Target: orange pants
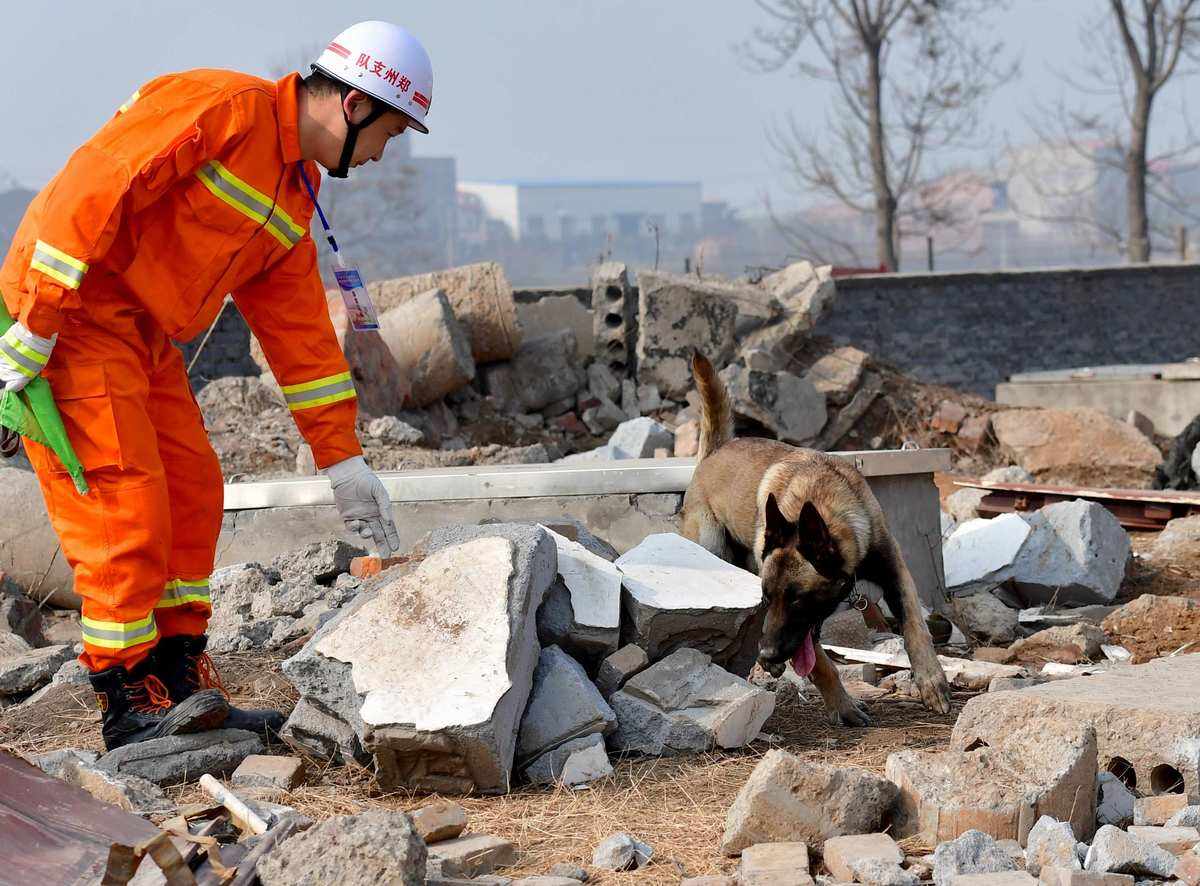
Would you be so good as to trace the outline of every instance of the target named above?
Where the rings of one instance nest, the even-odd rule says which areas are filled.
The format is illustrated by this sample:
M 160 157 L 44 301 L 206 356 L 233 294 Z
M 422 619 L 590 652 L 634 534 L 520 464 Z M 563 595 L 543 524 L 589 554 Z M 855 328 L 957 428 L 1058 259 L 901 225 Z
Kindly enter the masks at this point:
M 83 664 L 93 672 L 118 664 L 131 668 L 149 654 L 160 636 L 203 634 L 211 613 L 208 582 L 223 513 L 222 475 L 189 384 L 181 354 L 161 330 L 142 313 L 113 303 L 88 306 L 88 315 L 69 314 L 45 372 L 91 490 L 81 497 L 53 452 L 26 439 L 26 448 L 43 491 L 48 513 L 74 575 L 74 588 L 82 600 Z

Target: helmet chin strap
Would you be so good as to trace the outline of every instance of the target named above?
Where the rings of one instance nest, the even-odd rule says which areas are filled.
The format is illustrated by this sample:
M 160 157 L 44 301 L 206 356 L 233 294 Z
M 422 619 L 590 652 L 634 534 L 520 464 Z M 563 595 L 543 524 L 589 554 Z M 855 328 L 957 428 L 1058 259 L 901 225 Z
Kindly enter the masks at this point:
M 347 129 L 339 162 L 336 168 L 328 170 L 329 177 L 344 179 L 348 177 L 349 168 L 355 148 L 359 132 L 381 117 L 387 111 L 382 103 L 372 100 L 373 107 L 369 114 L 359 123 L 352 122 L 345 109 L 344 101 L 351 87 L 344 87 L 342 93 L 342 109 Z

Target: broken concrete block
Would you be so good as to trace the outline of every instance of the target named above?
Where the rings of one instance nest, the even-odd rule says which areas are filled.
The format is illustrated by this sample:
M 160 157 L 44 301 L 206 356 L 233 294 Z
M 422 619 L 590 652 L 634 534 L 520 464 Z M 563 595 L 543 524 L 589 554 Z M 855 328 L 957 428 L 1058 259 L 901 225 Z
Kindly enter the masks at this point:
M 59 645 L 30 649 L 0 660 L 0 696 L 24 694 L 36 690 L 49 683 L 59 668 L 75 655 L 73 647 L 66 645 Z
M 622 687 L 627 680 L 644 670 L 649 664 L 649 658 L 644 650 L 634 644 L 627 644 L 605 658 L 601 663 L 597 672 L 596 685 L 603 697 L 607 699 L 616 691 Z
M 947 497 L 944 503 L 945 510 L 955 522 L 961 523 L 980 518 L 979 507 L 983 499 L 989 494 L 989 490 L 973 488 L 962 488 Z
M 988 834 L 979 830 L 969 829 L 955 839 L 939 843 L 935 850 L 933 860 L 933 879 L 936 886 L 952 886 L 962 875 L 981 874 L 996 874 L 1016 870 L 1016 865 L 1011 856 Z
M 1004 736 L 1016 730 L 1035 728 L 1047 721 L 1071 721 L 1092 726 L 1096 732 L 1100 769 L 1123 769 L 1142 790 L 1164 790 L 1182 777 L 1190 797 L 1200 790 L 1199 760 L 1194 750 L 1194 737 L 1200 733 L 1200 698 L 1193 688 L 1200 684 L 1200 654 L 1158 659 L 1143 665 L 1122 665 L 1092 676 L 1053 681 L 1016 692 L 989 693 L 970 700 L 958 718 L 953 735 L 953 746 L 966 747 L 976 740 L 996 745 Z M 1076 834 L 1085 839 L 1086 833 L 1073 821 Z
M 1194 850 L 1185 854 L 1178 859 L 1173 875 L 1176 878 L 1186 886 L 1200 886 L 1200 853 Z
M 1036 631 L 1055 626 L 1085 623 L 1101 626 L 1106 617 L 1122 607 L 1102 605 L 1093 605 L 1063 609 L 1050 606 L 1039 606 L 1022 609 L 1018 614 L 1018 623 L 1022 629 Z
M 995 576 L 1011 566 L 1031 532 L 1030 525 L 1017 514 L 1004 514 L 990 520 L 976 519 L 960 524 L 943 546 L 943 556 L 947 588 L 954 597 L 957 589 L 986 584 Z
M 295 757 L 256 755 L 247 756 L 232 774 L 231 784 L 235 786 L 258 788 L 272 788 L 284 791 L 291 791 L 304 782 L 304 763 L 302 759 Z
M 1026 870 L 1033 876 L 1038 876 L 1043 867 L 1082 870 L 1082 864 L 1076 853 L 1076 839 L 1069 823 L 1058 821 L 1049 816 L 1041 816 L 1029 832 L 1024 857 Z
M 369 759 L 354 728 L 336 716 L 327 712 L 302 697 L 297 703 L 280 733 L 283 739 L 320 759 L 343 763 L 353 760 L 365 764 Z
M 646 270 L 638 271 L 639 290 L 636 354 L 639 383 L 655 383 L 663 396 L 682 401 L 692 386 L 690 361 L 693 353 L 698 349 L 718 368 L 723 367 L 733 356 L 738 305 L 728 297 L 728 290 L 693 277 Z
M 412 446 L 419 445 L 424 442 L 424 432 L 393 415 L 385 415 L 371 420 L 367 425 L 366 430 L 368 436 L 391 446 Z
M 676 534 L 653 534 L 615 561 L 623 576 L 622 602 L 624 614 L 621 642 L 641 646 L 653 662 L 659 660 L 681 646 L 691 647 L 712 657 L 713 661 L 739 675 L 748 675 L 756 660 L 761 622 L 761 584 L 758 577 L 723 560 L 697 544 Z
M 1016 465 L 996 468 L 988 472 L 981 477 L 981 482 L 987 484 L 1031 484 L 1035 482 L 1034 476 L 1026 470 Z
M 556 546 L 544 529 L 519 523 L 482 526 L 446 526 L 432 532 L 422 544 L 423 561 L 415 569 L 383 583 L 377 591 L 361 594 L 335 617 L 283 668 L 304 696 L 355 728 L 365 749 L 374 755 L 381 785 L 459 793 L 476 790 L 486 793 L 508 790 L 518 729 L 540 650 L 535 629 L 536 610 L 557 572 Z M 417 677 L 433 668 L 428 679 Z
M 814 267 L 809 261 L 795 263 L 763 278 L 758 287 L 770 300 L 766 316 L 759 326 L 740 336 L 743 350 L 760 349 L 765 351 L 779 364 L 786 363 L 816 324 L 825 314 L 835 298 L 836 290 L 831 267 L 827 265 Z M 743 306 L 747 300 L 743 295 L 738 303 Z
M 593 320 L 594 351 L 597 363 L 602 363 L 618 379 L 624 377 L 634 362 L 634 332 L 636 328 L 638 296 L 629 282 L 626 266 L 618 262 L 605 262 L 594 268 L 591 279 L 591 308 Z M 609 399 L 617 399 L 614 393 Z
M 1107 640 L 1107 636 L 1103 630 L 1091 624 L 1081 623 L 1073 625 L 1051 627 L 1016 641 L 1010 648 L 1008 661 L 1029 664 L 1040 664 L 1046 662 L 1055 662 L 1063 664 L 1077 664 L 1102 659 L 1101 647 Z
M 443 877 L 473 878 L 491 873 L 498 868 L 513 865 L 517 859 L 517 848 L 510 842 L 494 836 L 478 834 L 469 834 L 428 846 L 429 867 L 438 869 Z
M 1123 782 L 1110 772 L 1099 772 L 1097 779 L 1098 794 L 1097 805 L 1097 820 L 1100 825 L 1109 824 L 1123 828 L 1132 822 L 1136 799 Z
M 1170 818 L 1187 807 L 1189 801 L 1185 793 L 1169 793 L 1138 798 L 1134 803 L 1133 824 L 1139 826 L 1148 826 L 1165 825 Z
M 850 883 L 856 879 L 854 869 L 856 864 L 868 859 L 899 865 L 904 861 L 904 854 L 889 835 L 882 833 L 836 836 L 825 841 L 822 851 L 822 855 L 825 865 L 837 880 Z
M 887 780 L 858 767 L 837 767 L 806 761 L 780 750 L 770 750 L 758 764 L 730 807 L 720 851 L 733 857 L 752 844 L 785 841 L 823 842 L 833 837 L 878 832 L 897 797 L 897 787 Z
M 619 644 L 622 576 L 618 568 L 607 559 L 588 550 L 580 543 L 544 527 L 551 537 L 557 548 L 558 578 L 548 591 L 537 616 L 538 636 L 542 646 L 558 645 L 594 670 L 598 661 L 616 650 Z
M 894 831 L 899 837 L 920 834 L 930 841 L 950 840 L 973 828 L 999 839 L 1013 839 L 1023 844 L 1039 815 L 1070 822 L 1076 834 L 1086 839 L 1094 829 L 1095 815 L 1096 740 L 1093 728 L 1060 719 L 1032 724 L 1014 731 L 988 746 L 978 742 L 952 745 L 972 749 L 940 752 L 900 751 L 888 756 L 885 773 L 899 788 L 900 794 Z
M 1148 876 L 1166 878 L 1171 876 L 1177 860 L 1173 854 L 1157 846 L 1139 839 L 1111 825 L 1104 825 L 1096 832 L 1083 867 L 1089 871 L 1105 873 L 1122 873 L 1142 877 Z
M 1012 642 L 1017 637 L 1018 613 L 1006 605 L 988 590 L 964 596 L 954 596 L 950 600 L 954 616 L 965 632 L 988 643 L 1006 644 Z
M 586 381 L 584 374 L 577 366 L 577 344 L 574 331 L 567 328 L 525 340 L 510 361 L 490 364 L 482 369 L 485 389 L 504 409 L 523 413 L 536 412 L 554 402 L 574 397 Z
M 869 354 L 854 347 L 847 346 L 838 348 L 817 360 L 809 369 L 805 376 L 814 386 L 831 404 L 840 406 L 846 404 L 859 386 L 863 373 L 870 361 Z
M 1080 408 L 1076 409 L 1017 409 L 1000 412 L 992 416 L 993 429 L 1002 450 L 1014 463 L 1034 474 L 1040 482 L 1076 485 L 1085 485 L 1099 474 L 1115 487 L 1148 487 L 1155 469 L 1162 461 L 1162 456 L 1155 445 L 1135 428 L 1096 409 Z
M 614 402 L 620 399 L 622 386 L 621 381 L 602 360 L 597 360 L 589 364 L 587 371 L 588 390 L 591 395 L 597 399 L 606 399 Z
M 936 431 L 952 434 L 956 433 L 968 414 L 966 408 L 957 401 L 947 399 L 942 400 L 930 421 L 930 427 Z
M 17 638 L 24 643 L 26 649 L 46 645 L 60 645 L 66 641 L 58 641 L 44 633 L 44 626 L 48 628 L 53 619 L 43 617 L 37 602 L 26 595 L 18 584 L 5 576 L 4 572 L 0 569 L 0 636 Z M 6 654 L 0 650 L 0 658 Z
M 555 645 L 541 650 L 527 704 L 519 727 L 516 756 L 519 765 L 523 765 L 569 741 L 596 733 L 605 734 L 616 726 L 616 716 L 589 678 L 581 665 Z
M 621 832 L 608 837 L 595 849 L 592 862 L 593 866 L 613 871 L 625 871 L 637 869 L 646 866 L 653 856 L 653 850 L 651 846 L 637 840 L 628 834 Z
M 543 754 L 532 761 L 525 767 L 524 775 L 531 784 L 546 784 L 563 783 L 569 785 L 584 784 L 610 775 L 613 771 L 608 758 L 603 735 L 599 732 L 568 741 Z
M 825 398 L 809 380 L 785 372 L 765 373 L 750 370 L 733 363 L 720 372 L 720 377 L 726 384 L 735 414 L 743 416 L 761 424 L 781 440 L 789 443 L 800 444 L 814 440 L 826 424 L 827 418 Z
M 1127 833 L 1131 836 L 1164 849 L 1174 855 L 1179 856 L 1195 847 L 1200 841 L 1200 831 L 1193 827 L 1139 826 L 1132 826 L 1127 829 Z
M 587 408 L 581 413 L 580 418 L 589 431 L 596 436 L 600 436 L 615 430 L 626 417 L 623 411 L 612 401 L 601 399 L 598 404 Z
M 364 549 L 339 539 L 331 539 L 326 541 L 316 542 L 283 553 L 274 558 L 265 573 L 268 583 L 272 584 L 270 570 L 277 572 L 281 582 L 303 584 L 310 581 L 320 585 L 331 585 L 341 574 L 349 571 L 351 560 L 368 552 Z M 262 589 L 261 584 L 257 583 L 254 575 L 239 579 L 250 582 L 253 593 Z M 245 564 L 251 568 L 257 564 Z M 233 571 L 239 567 L 228 567 Z
M 174 811 L 175 806 L 157 785 L 137 776 L 115 774 L 100 770 L 96 765 L 100 754 L 71 748 L 33 756 L 31 761 L 49 775 L 61 779 L 86 791 L 98 799 L 139 815 Z
M 608 445 L 615 453 L 614 458 L 625 458 L 632 459 L 653 457 L 655 449 L 661 447 L 674 448 L 674 431 L 650 417 L 639 417 L 621 423 L 608 441 Z
M 684 647 L 635 676 L 609 698 L 619 723 L 611 738 L 613 748 L 645 754 L 658 755 L 708 751 L 716 747 L 727 748 L 742 747 L 753 741 L 774 709 L 774 695 L 714 665 L 709 655 Z
M 812 886 L 813 881 L 809 873 L 809 859 L 807 845 L 801 842 L 774 842 L 748 846 L 742 851 L 738 871 L 739 886 Z
M 439 800 L 408 813 L 412 824 L 417 833 L 427 845 L 455 838 L 461 835 L 467 824 L 467 812 L 461 805 L 443 800 Z
M 301 883 L 327 883 L 342 886 L 379 886 L 382 882 L 401 886 L 424 886 L 427 854 L 425 845 L 414 829 L 407 815 L 397 812 L 372 811 L 354 815 L 333 817 L 278 844 L 257 862 L 257 874 L 264 886 L 290 886 Z
M 8 659 L 28 652 L 33 648 L 19 635 L 5 631 L 0 631 L 0 661 Z
M 1193 827 L 1200 828 L 1200 805 L 1188 805 L 1178 811 L 1163 823 L 1166 826 Z
M 254 733 L 232 729 L 221 729 L 195 734 L 170 736 L 122 746 L 102 756 L 95 767 L 101 771 L 118 775 L 134 775 L 160 786 L 173 785 L 196 779 L 206 773 L 219 777 L 229 776 L 248 755 L 262 753 L 264 747 L 262 739 Z
M 1043 867 L 1039 876 L 1039 881 L 1047 886 L 1134 886 L 1134 878 L 1130 875 L 1102 873 L 1074 869 Z
M 1036 886 L 1039 881 L 1023 871 L 1013 871 L 1004 872 L 964 874 L 953 877 L 949 881 L 950 886 Z
M 864 858 L 854 862 L 852 869 L 854 880 L 864 886 L 917 886 L 922 879 L 914 871 L 902 868 L 898 863 L 885 861 L 873 858 Z

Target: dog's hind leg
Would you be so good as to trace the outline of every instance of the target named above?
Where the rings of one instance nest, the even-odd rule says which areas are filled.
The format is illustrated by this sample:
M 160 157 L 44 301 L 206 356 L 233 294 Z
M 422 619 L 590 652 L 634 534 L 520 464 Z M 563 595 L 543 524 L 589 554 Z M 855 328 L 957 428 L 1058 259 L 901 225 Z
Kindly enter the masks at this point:
M 724 560 L 731 562 L 733 555 L 725 527 L 711 510 L 702 504 L 685 503 L 682 516 L 680 534 L 703 547 L 710 552 Z
M 848 693 L 841 681 L 840 675 L 834 663 L 830 660 L 819 642 L 814 642 L 815 664 L 809 677 L 821 694 L 831 722 L 835 725 L 841 724 L 853 726 L 870 726 L 872 721 L 865 707 Z
M 930 710 L 944 714 L 949 713 L 951 708 L 949 686 L 937 656 L 929 630 L 921 611 L 921 606 L 915 583 L 894 540 L 887 538 L 869 552 L 860 565 L 857 572 L 858 577 L 874 582 L 883 590 L 884 597 L 892 612 L 901 622 L 905 648 L 912 666 L 913 678 L 923 702 Z

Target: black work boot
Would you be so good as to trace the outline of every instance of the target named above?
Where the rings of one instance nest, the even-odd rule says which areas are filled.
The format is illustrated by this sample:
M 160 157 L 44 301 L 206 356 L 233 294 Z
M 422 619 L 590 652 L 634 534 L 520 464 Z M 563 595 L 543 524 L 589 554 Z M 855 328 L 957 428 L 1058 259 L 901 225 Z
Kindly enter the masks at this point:
M 118 665 L 90 675 L 89 679 L 102 714 L 102 734 L 106 749 L 110 751 L 127 744 L 174 735 L 195 733 L 217 728 L 225 721 L 228 711 L 227 700 L 217 691 L 196 693 L 180 703 L 173 701 L 161 679 L 153 674 L 147 666 L 149 658 L 130 671 Z
M 228 694 L 210 657 L 206 651 L 208 636 L 191 636 L 179 635 L 160 639 L 153 653 L 154 661 L 152 667 L 165 683 L 171 698 L 177 704 L 197 694 L 216 690 L 227 700 Z M 278 733 L 285 721 L 284 715 L 278 711 L 266 709 L 242 709 L 228 705 L 228 715 L 223 728 L 242 729 L 270 738 L 269 733 Z

